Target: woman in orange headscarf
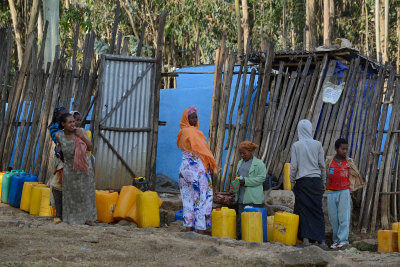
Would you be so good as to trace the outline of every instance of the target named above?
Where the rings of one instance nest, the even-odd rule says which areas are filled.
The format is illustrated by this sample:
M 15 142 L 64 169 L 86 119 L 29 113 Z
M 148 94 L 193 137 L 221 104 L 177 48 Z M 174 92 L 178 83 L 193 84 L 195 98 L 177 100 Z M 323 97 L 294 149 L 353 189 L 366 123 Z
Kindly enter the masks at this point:
M 183 207 L 184 226 L 188 232 L 194 228 L 198 233 L 204 233 L 207 227 L 211 227 L 212 196 L 213 198 L 212 183 L 210 173 L 219 168 L 207 144 L 205 135 L 199 130 L 199 126 L 197 114 L 197 109 L 194 107 L 190 107 L 183 112 L 180 123 L 181 129 L 178 134 L 177 145 L 183 152 L 183 157 L 179 172 L 179 183 Z

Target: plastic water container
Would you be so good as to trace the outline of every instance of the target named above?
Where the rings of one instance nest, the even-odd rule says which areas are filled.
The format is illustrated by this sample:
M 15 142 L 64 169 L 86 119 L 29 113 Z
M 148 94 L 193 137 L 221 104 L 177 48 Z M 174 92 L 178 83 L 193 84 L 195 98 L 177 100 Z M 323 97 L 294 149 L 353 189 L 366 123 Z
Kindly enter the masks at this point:
M 19 208 L 20 206 L 21 199 L 22 195 L 23 186 L 25 182 L 34 182 L 38 181 L 38 177 L 37 176 L 26 173 L 19 173 L 21 174 L 14 175 L 12 178 L 9 194 L 9 196 L 8 200 L 9 204 L 15 207 Z
M 30 206 L 29 213 L 32 215 L 39 215 L 41 205 L 42 193 L 41 188 L 47 187 L 43 184 L 38 184 L 33 186 L 31 194 Z
M 174 221 L 183 221 L 183 210 L 180 210 L 176 212 L 174 219 Z
M 19 173 L 19 171 L 15 170 L 14 170 L 10 172 L 7 172 L 3 175 L 2 184 L 1 202 L 6 203 L 8 203 L 9 193 L 11 183 L 12 179 L 13 176 Z
M 274 216 L 268 216 L 267 219 L 267 241 L 273 241 L 273 228 L 274 220 Z
M 137 194 L 141 193 L 141 191 L 135 187 L 130 185 L 131 186 L 123 186 L 120 193 L 113 215 L 114 218 L 118 220 L 126 218 L 130 210 L 135 203 Z
M 96 192 L 96 204 L 98 221 L 106 223 L 110 223 L 114 221 L 113 213 L 117 203 L 118 199 L 118 192 L 103 191 L 100 191 Z
M 160 225 L 159 202 L 159 198 L 156 192 L 147 191 L 137 195 L 137 224 L 139 228 L 150 227 L 159 227 Z
M 279 242 L 288 245 L 296 245 L 299 222 L 299 216 L 295 214 L 284 212 L 278 212 L 274 214 L 273 237 L 273 241 Z
M 4 176 L 5 172 L 0 172 L 0 199 L 1 201 L 1 196 L 2 184 L 3 174 Z
M 92 134 L 90 130 L 86 130 L 86 133 L 90 141 L 92 142 Z M 93 152 L 89 151 L 87 152 L 90 157 L 92 154 L 92 153 Z
M 39 211 L 39 216 L 53 216 L 53 212 L 49 202 L 50 192 L 50 188 L 46 187 L 40 187 L 41 195 L 41 199 Z
M 292 188 L 291 189 L 290 174 L 290 163 L 285 163 L 284 166 L 284 175 L 283 186 L 284 190 L 291 190 Z
M 267 235 L 268 231 L 267 224 L 267 210 L 263 208 L 252 207 L 250 208 L 246 208 L 245 207 L 244 212 L 261 212 L 262 216 L 263 232 L 263 242 L 267 242 Z
M 212 214 L 212 236 L 213 236 L 221 238 L 227 238 L 236 239 L 237 234 L 236 229 L 236 212 L 234 209 L 230 209 L 226 207 L 222 207 L 221 209 L 213 209 Z
M 31 194 L 33 186 L 37 185 L 39 183 L 37 182 L 25 182 L 23 186 L 22 194 L 21 198 L 20 207 L 21 210 L 28 212 L 30 211 L 30 208 Z
M 243 212 L 241 215 L 241 224 L 242 240 L 250 242 L 263 242 L 263 234 L 262 213 L 260 212 Z
M 392 229 L 390 230 L 397 231 L 398 231 L 399 222 L 394 222 L 396 223 L 392 223 Z
M 136 201 L 129 211 L 127 216 L 126 219 L 133 222 L 138 223 L 137 206 L 137 201 Z M 162 202 L 161 198 L 158 198 L 158 204 L 160 208 L 162 204 Z M 183 216 L 182 219 L 183 221 Z
M 379 230 L 378 233 L 378 251 L 381 252 L 397 252 L 398 250 L 398 233 L 397 231 L 389 230 Z

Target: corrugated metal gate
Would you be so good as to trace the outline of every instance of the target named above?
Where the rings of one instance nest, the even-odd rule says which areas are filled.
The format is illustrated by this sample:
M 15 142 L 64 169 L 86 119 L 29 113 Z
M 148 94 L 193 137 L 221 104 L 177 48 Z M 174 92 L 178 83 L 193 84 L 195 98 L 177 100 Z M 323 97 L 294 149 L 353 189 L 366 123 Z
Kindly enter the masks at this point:
M 125 185 L 131 185 L 133 176 L 145 176 L 149 178 L 152 140 L 155 78 L 155 59 L 122 56 L 106 55 L 102 57 L 102 71 L 99 78 L 100 101 L 101 105 L 97 110 L 98 122 L 98 137 L 96 141 L 96 158 L 95 169 L 96 189 L 119 189 Z

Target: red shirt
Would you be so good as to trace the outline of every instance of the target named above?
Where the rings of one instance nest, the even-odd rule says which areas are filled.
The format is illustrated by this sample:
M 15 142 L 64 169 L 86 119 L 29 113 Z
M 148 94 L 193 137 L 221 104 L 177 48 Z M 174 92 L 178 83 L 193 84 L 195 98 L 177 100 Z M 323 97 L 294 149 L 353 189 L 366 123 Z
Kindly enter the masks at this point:
M 330 166 L 329 172 L 328 185 L 328 190 L 345 190 L 350 188 L 349 171 L 349 166 L 347 161 L 339 162 L 333 160 Z

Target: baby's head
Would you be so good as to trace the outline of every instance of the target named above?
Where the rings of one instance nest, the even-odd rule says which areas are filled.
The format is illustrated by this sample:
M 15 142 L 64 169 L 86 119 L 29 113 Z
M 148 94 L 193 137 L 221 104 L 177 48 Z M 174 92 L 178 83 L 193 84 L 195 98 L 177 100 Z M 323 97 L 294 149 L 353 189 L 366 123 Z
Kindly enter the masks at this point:
M 80 112 L 76 111 L 72 111 L 71 113 L 73 116 L 75 120 L 75 127 L 80 127 L 82 120 L 82 114 L 81 116 Z

